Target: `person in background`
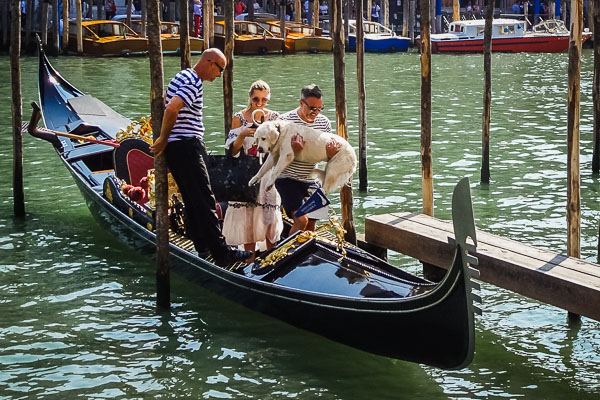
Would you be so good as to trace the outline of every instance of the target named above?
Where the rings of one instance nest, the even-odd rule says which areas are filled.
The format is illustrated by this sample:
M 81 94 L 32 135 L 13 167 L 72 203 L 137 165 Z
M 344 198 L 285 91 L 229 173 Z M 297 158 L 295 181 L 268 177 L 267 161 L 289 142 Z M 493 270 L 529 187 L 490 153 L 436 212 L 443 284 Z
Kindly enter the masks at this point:
M 193 16 L 194 20 L 194 33 L 196 37 L 200 37 L 200 31 L 202 19 L 203 10 L 202 7 L 202 1 L 200 0 L 194 0 Z
M 105 2 L 105 6 L 106 20 L 110 20 L 115 16 L 116 12 L 116 5 L 114 0 L 106 0 Z
M 221 51 L 215 48 L 211 48 L 204 51 L 198 62 L 193 67 L 180 71 L 169 83 L 165 99 L 166 105 L 159 138 L 151 145 L 150 150 L 156 157 L 165 152 L 167 165 L 181 193 L 185 207 L 185 228 L 193 243 L 200 257 L 209 250 L 217 265 L 226 266 L 249 258 L 252 253 L 231 248 L 226 243 L 219 226 L 216 211 L 216 201 L 211 188 L 209 176 L 204 159 L 206 152 L 203 140 L 204 128 L 202 117 L 204 82 L 211 82 L 221 75 L 227 64 L 227 60 Z
M 316 164 L 294 160 L 281 174 L 275 181 L 275 185 L 281 197 L 282 205 L 287 215 L 294 221 L 289 233 L 291 234 L 299 230 L 314 230 L 317 221 L 306 216 L 295 217 L 295 213 L 305 200 L 315 190 L 320 187 L 320 183 L 311 175 Z M 302 88 L 299 107 L 280 116 L 281 120 L 291 121 L 297 124 L 307 126 L 325 132 L 332 132 L 331 124 L 328 118 L 320 113 L 323 109 L 322 93 L 317 85 L 313 84 Z M 333 140 L 326 144 L 327 155 L 329 159 L 338 152 L 341 144 Z M 297 134 L 292 137 L 292 147 L 295 152 L 301 151 L 304 144 L 302 137 Z
M 521 14 L 521 11 L 518 0 L 517 2 L 516 0 L 512 6 L 512 10 L 513 14 Z
M 234 8 L 235 16 L 237 16 L 243 13 L 246 9 L 246 5 L 240 0 L 235 0 Z
M 380 7 L 377 2 L 373 2 L 371 13 L 371 21 L 375 22 L 379 22 L 379 17 Z
M 260 6 L 257 1 L 254 1 L 253 7 L 255 12 L 261 11 L 260 10 Z
M 262 180 L 256 203 L 230 202 L 226 212 L 223 224 L 223 233 L 228 245 L 244 245 L 244 249 L 252 253 L 251 257 L 245 261 L 249 264 L 255 260 L 256 243 L 266 241 L 266 250 L 272 249 L 279 240 L 283 227 L 282 217 L 280 210 L 280 198 L 275 187 L 265 188 Z M 278 119 L 279 113 L 266 108 L 271 95 L 269 85 L 261 79 L 252 84 L 248 92 L 249 98 L 248 106 L 241 111 L 234 114 L 230 131 L 226 140 L 226 148 L 232 156 L 237 157 L 242 152 L 247 156 L 257 156 L 257 149 L 254 143 L 254 133 L 257 129 L 253 125 L 253 113 L 257 110 L 261 110 L 264 122 Z

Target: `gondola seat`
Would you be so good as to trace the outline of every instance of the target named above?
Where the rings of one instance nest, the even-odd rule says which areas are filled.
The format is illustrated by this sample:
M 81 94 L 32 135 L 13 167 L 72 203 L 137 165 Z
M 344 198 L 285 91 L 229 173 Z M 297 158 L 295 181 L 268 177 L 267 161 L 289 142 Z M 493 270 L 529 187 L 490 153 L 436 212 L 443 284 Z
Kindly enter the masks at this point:
M 120 141 L 120 147 L 115 149 L 114 154 L 114 159 L 115 175 L 129 184 L 137 186 L 142 178 L 147 176 L 148 170 L 154 169 L 154 159 L 150 151 L 150 145 L 143 140 L 135 138 L 131 138 Z

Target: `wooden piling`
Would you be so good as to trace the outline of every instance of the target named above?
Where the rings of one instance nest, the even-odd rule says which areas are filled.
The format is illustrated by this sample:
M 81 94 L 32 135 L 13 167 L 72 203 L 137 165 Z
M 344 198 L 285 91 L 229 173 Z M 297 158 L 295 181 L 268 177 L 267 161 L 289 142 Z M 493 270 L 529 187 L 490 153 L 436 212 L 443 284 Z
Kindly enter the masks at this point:
M 254 0 L 246 0 L 247 11 L 248 15 L 248 20 L 253 21 L 255 20 L 254 13 L 254 5 L 253 7 Z
M 164 308 L 170 308 L 169 243 L 168 193 L 168 187 L 166 157 L 164 153 L 154 159 L 156 207 L 155 213 L 156 217 L 156 257 L 157 305 Z M 164 81 L 162 47 L 160 31 L 160 21 L 159 17 L 160 9 L 159 0 L 147 0 L 148 23 L 147 30 L 150 67 L 151 93 L 150 92 L 153 139 L 157 140 L 160 135 L 164 109 Z
M 223 74 L 223 88 L 224 110 L 224 128 L 225 136 L 226 138 L 231 128 L 231 123 L 233 116 L 233 83 L 234 39 L 234 0 L 224 0 L 222 4 L 224 17 L 225 29 L 225 49 L 224 54 L 227 60 L 227 65 Z
M 434 212 L 433 197 L 433 181 L 432 162 L 431 139 L 431 60 L 429 7 L 430 5 L 429 0 L 420 0 L 421 20 L 421 38 L 420 42 L 421 64 L 421 151 L 422 183 L 423 213 L 427 215 L 433 216 Z
M 415 44 L 415 28 L 416 6 L 416 0 L 409 0 L 409 10 L 408 29 L 408 33 L 410 40 L 411 44 Z
M 371 20 L 372 0 L 367 0 L 366 9 L 365 11 L 366 13 L 365 17 L 367 21 L 371 21 Z M 358 22 L 358 19 L 357 20 Z
M 319 26 L 319 11 L 320 13 L 319 4 L 319 0 L 314 0 L 313 3 L 313 26 L 316 28 L 320 27 Z
M 69 0 L 62 0 L 62 14 L 63 28 L 62 35 L 61 52 L 65 54 L 68 52 L 69 30 L 69 10 L 70 4 Z
M 169 10 L 168 8 L 169 14 L 169 21 L 171 22 L 175 22 L 176 18 L 176 5 L 175 0 L 170 0 L 169 5 Z
M 349 18 L 350 12 L 350 1 L 352 0 L 344 0 L 343 6 L 344 26 L 344 33 L 345 47 L 349 46 L 349 22 L 350 16 Z
M 126 25 L 131 26 L 131 19 L 132 11 L 131 7 L 133 0 L 126 0 L 126 19 L 125 21 Z
M 34 0 L 27 0 L 26 3 L 25 29 L 25 34 L 24 41 L 22 45 L 25 51 L 28 52 L 30 51 L 32 40 L 32 34 L 34 19 Z
M 283 1 L 280 5 L 280 35 L 282 39 L 285 39 L 286 35 L 286 30 L 285 25 L 286 27 L 285 10 L 285 4 Z
M 490 179 L 489 158 L 490 127 L 491 111 L 491 61 L 492 39 L 493 13 L 494 0 L 487 0 L 485 20 L 484 37 L 484 86 L 483 105 L 482 128 L 482 162 L 480 174 L 481 183 L 489 183 Z
M 76 27 L 77 53 L 82 55 L 83 51 L 82 20 L 82 0 L 76 0 L 75 5 L 76 3 Z
M 367 173 L 367 135 L 366 112 L 365 74 L 364 71 L 364 30 L 362 24 L 356 24 L 356 46 L 357 68 L 358 98 L 358 116 L 359 138 L 359 191 L 363 192 L 367 191 L 368 186 Z M 362 21 L 363 17 L 363 0 L 355 0 L 356 17 L 356 21 Z
M 1 4 L 2 9 L 1 12 L 2 37 L 2 47 L 7 48 L 9 44 L 9 20 L 10 0 L 3 0 Z
M 180 24 L 180 43 L 181 69 L 186 69 L 191 67 L 191 54 L 189 34 L 190 31 L 189 26 L 189 0 L 179 0 Z
M 596 174 L 600 172 L 600 86 L 600 6 L 595 4 L 592 16 L 593 22 L 592 28 L 593 32 L 594 64 L 593 83 L 592 87 L 593 93 L 593 126 L 594 130 L 593 137 L 593 147 L 592 172 Z
M 580 258 L 580 186 L 579 153 L 580 134 L 579 130 L 580 116 L 580 77 L 582 46 L 582 31 L 583 7 L 582 0 L 572 0 L 571 4 L 568 79 L 569 85 L 568 92 L 567 137 L 567 241 L 567 255 Z M 569 320 L 576 320 L 577 316 L 569 314 Z
M 47 46 L 48 30 L 48 20 L 49 4 L 48 0 L 42 0 L 39 7 L 41 15 L 40 16 L 40 39 L 43 46 Z
M 459 21 L 460 19 L 460 5 L 459 0 L 453 0 L 453 21 Z
M 12 100 L 11 106 L 12 118 L 13 140 L 13 208 L 15 217 L 25 217 L 24 195 L 23 174 L 23 150 L 21 124 L 22 126 L 22 104 L 21 81 L 21 66 L 20 62 L 21 48 L 21 13 L 19 0 L 11 0 L 11 37 L 9 53 L 10 53 L 11 78 Z
M 207 49 L 211 47 L 213 43 L 212 40 L 211 32 L 213 28 L 213 25 L 211 21 L 212 9 L 213 0 L 205 0 L 205 6 L 203 10 L 203 32 L 204 48 Z
M 405 0 L 402 2 L 403 12 L 403 16 L 402 35 L 404 37 L 408 37 L 409 14 L 409 0 Z
M 147 0 L 141 0 L 141 23 L 140 36 L 146 38 L 147 36 Z M 160 21 L 160 17 L 159 15 L 159 19 Z
M 208 16 L 209 18 L 209 23 L 210 27 L 209 34 L 210 45 L 214 47 L 214 13 L 215 9 L 214 0 L 209 0 L 210 4 L 210 12 Z
M 294 6 L 295 10 L 295 21 L 298 22 L 302 22 L 302 16 L 301 18 L 302 10 L 302 1 L 300 0 L 295 0 Z
M 53 23 L 52 30 L 52 36 L 53 42 L 51 54 L 55 56 L 58 56 L 60 52 L 60 25 L 59 4 L 60 0 L 52 0 L 52 19 Z
M 347 140 L 348 138 L 346 108 L 345 81 L 345 49 L 342 19 L 342 0 L 332 0 L 333 32 L 333 36 L 334 79 L 336 114 L 336 130 L 337 134 Z M 352 197 L 351 180 L 341 188 L 340 196 L 342 212 L 342 225 L 346 231 L 345 240 L 356 245 L 356 234 L 353 219 L 353 202 Z
M 381 6 L 382 17 L 380 17 L 380 21 L 384 26 L 389 27 L 389 0 L 383 0 Z

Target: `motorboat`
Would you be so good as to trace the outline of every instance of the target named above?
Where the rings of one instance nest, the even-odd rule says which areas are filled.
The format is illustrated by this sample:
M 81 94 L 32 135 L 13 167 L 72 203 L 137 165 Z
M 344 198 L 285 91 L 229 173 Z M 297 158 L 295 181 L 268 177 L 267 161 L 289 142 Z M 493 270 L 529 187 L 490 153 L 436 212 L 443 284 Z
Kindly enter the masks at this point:
M 367 52 L 403 52 L 407 51 L 410 43 L 410 39 L 405 37 L 399 36 L 390 29 L 383 25 L 376 22 L 368 21 L 363 21 L 364 43 L 364 50 Z M 349 20 L 349 30 L 348 47 L 349 51 L 356 51 L 356 20 Z
M 109 20 L 89 20 L 82 23 L 83 54 L 94 56 L 125 56 L 136 53 L 145 53 L 148 49 L 148 43 L 147 39 L 141 37 L 129 27 L 122 22 Z M 71 20 L 69 27 L 69 36 L 68 51 L 77 52 L 76 21 Z
M 515 19 L 502 18 L 492 20 L 492 52 L 563 52 L 568 49 L 570 37 L 569 31 L 561 20 L 552 19 L 541 22 L 534 26 L 531 31 L 526 31 L 524 21 Z M 484 42 L 485 19 L 450 22 L 448 33 L 431 34 L 431 53 L 482 53 Z M 587 30 L 582 33 L 582 43 L 590 38 L 591 34 Z
M 308 52 L 312 53 L 325 52 L 331 52 L 333 42 L 330 37 L 322 36 L 322 29 L 307 24 L 291 21 L 285 21 L 285 52 L 289 53 L 300 52 Z M 281 28 L 280 21 L 268 21 L 261 24 L 276 36 L 281 37 Z
M 239 55 L 258 54 L 262 55 L 272 53 L 281 53 L 284 47 L 284 39 L 276 36 L 268 30 L 256 22 L 234 20 L 234 54 Z M 224 51 L 225 46 L 225 21 L 215 21 L 214 28 L 214 46 Z

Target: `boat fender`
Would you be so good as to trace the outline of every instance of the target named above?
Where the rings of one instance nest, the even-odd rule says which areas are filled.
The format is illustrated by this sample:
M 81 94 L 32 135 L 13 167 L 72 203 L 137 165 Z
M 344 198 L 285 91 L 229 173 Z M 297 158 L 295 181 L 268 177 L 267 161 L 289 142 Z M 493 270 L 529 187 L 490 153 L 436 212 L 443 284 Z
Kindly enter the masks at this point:
M 310 53 L 316 53 L 314 54 L 318 53 L 318 49 L 315 47 L 311 47 L 309 50 Z
M 266 47 L 261 47 L 258 50 L 258 52 L 260 55 L 264 55 L 268 53 L 268 51 Z
M 125 49 L 121 51 L 121 55 L 125 57 L 131 56 L 130 55 L 130 50 L 126 49 Z

